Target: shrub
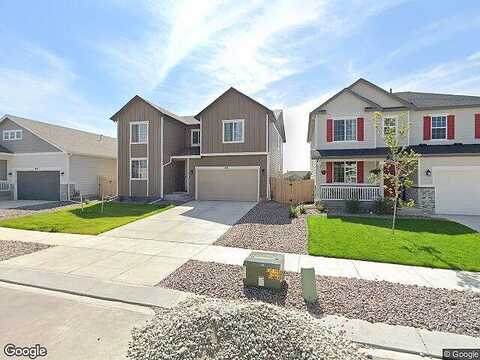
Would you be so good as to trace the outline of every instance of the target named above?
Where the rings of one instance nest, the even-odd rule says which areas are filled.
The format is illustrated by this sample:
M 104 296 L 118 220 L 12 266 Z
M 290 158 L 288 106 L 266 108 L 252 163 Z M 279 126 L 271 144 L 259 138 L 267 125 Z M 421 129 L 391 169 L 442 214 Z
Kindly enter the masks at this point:
M 297 218 L 298 216 L 297 208 L 295 206 L 291 205 L 290 205 L 288 209 L 290 219 L 291 218 Z
M 393 202 L 391 199 L 385 198 L 381 198 L 376 200 L 375 200 L 373 204 L 372 209 L 376 214 L 393 214 Z
M 322 201 L 317 201 L 316 203 L 315 201 L 315 206 L 317 210 L 317 211 L 322 212 L 324 212 L 326 209 L 325 203 Z
M 346 209 L 348 213 L 359 213 L 360 211 L 360 201 L 358 200 L 347 200 L 346 203 Z
M 306 209 L 304 205 L 302 204 L 297 207 L 299 213 L 303 215 L 306 214 Z

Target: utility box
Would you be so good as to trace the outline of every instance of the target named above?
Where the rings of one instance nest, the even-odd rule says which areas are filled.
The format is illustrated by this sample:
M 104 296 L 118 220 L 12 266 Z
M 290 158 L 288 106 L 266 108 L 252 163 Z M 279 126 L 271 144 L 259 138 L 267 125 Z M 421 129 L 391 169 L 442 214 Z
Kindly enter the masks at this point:
M 244 277 L 243 281 L 245 286 L 253 286 L 280 290 L 284 280 L 284 255 L 280 254 L 254 251 L 246 258 L 243 264 L 244 273 Z

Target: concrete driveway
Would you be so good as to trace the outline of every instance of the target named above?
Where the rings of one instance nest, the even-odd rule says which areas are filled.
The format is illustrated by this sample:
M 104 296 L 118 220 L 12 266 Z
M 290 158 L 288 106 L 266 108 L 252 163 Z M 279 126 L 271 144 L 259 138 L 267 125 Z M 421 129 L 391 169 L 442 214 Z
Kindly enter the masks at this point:
M 2 356 L 5 344 L 13 344 L 24 347 L 39 344 L 47 349 L 47 357 L 38 357 L 38 359 L 99 359 L 125 359 L 130 338 L 130 331 L 135 326 L 142 326 L 145 322 L 153 317 L 153 311 L 149 308 L 105 301 L 31 288 L 0 283 L 0 313 L 2 317 L 0 324 L 0 343 Z
M 102 234 L 103 236 L 121 238 L 152 240 L 196 244 L 212 244 L 252 208 L 257 204 L 253 202 L 202 201 L 192 201 L 176 207 L 172 209 L 123 226 Z
M 57 201 L 36 200 L 4 200 L 0 201 L 0 209 L 12 209 L 29 206 L 33 206 L 51 203 L 55 203 Z
M 438 217 L 444 218 L 464 225 L 478 232 L 480 232 L 480 215 L 438 215 Z

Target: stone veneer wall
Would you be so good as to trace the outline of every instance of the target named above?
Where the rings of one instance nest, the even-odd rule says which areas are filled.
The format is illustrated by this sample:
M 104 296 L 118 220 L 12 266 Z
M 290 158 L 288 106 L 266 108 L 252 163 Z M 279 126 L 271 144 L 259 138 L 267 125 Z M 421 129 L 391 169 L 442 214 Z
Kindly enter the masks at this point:
M 427 213 L 433 214 L 435 211 L 435 188 L 433 187 L 418 187 L 420 188 L 415 188 L 417 192 L 417 198 L 416 207 L 421 209 Z

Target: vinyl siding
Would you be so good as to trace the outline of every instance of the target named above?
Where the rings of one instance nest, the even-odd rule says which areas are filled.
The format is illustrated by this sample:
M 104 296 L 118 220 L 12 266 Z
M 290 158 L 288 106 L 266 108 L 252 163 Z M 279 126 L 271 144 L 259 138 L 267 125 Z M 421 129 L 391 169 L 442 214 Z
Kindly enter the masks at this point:
M 251 155 L 246 156 L 223 156 L 205 157 L 201 159 L 190 159 L 190 170 L 193 170 L 193 174 L 190 174 L 189 179 L 189 189 L 191 194 L 195 195 L 195 167 L 198 166 L 260 166 L 260 199 L 266 199 L 267 189 L 267 173 L 266 169 L 267 163 L 267 159 L 266 155 Z
M 480 166 L 480 156 L 465 156 L 461 157 L 459 156 L 457 157 L 422 157 L 419 161 L 418 173 L 420 182 L 419 180 L 418 186 L 433 186 L 433 179 L 435 175 L 434 166 Z M 431 176 L 426 176 L 426 169 L 430 169 L 432 173 Z M 452 186 L 456 186 L 453 183 Z
M 9 150 L 14 153 L 27 153 L 50 152 L 61 152 L 58 148 L 43 140 L 31 132 L 24 128 L 18 125 L 9 119 L 7 118 L 0 123 L 0 145 L 1 145 Z M 22 130 L 22 140 L 3 140 L 3 130 Z
M 270 177 L 281 177 L 283 173 L 283 143 L 281 138 L 276 129 L 274 124 L 271 121 L 269 124 L 269 147 Z
M 218 99 L 207 109 L 201 114 L 202 144 L 202 153 L 220 153 L 243 152 L 266 152 L 266 117 L 267 113 L 266 109 L 244 96 L 235 91 L 231 90 Z M 222 120 L 230 120 L 232 119 L 244 119 L 244 143 L 228 144 L 223 144 L 223 131 Z
M 185 125 L 175 120 L 169 118 L 165 118 L 164 125 L 164 129 L 165 133 L 164 138 L 164 164 L 167 164 L 170 160 L 171 156 L 176 154 L 185 147 L 185 143 L 186 133 L 190 131 Z M 164 177 L 164 194 L 168 194 L 177 191 L 176 183 L 178 168 L 178 164 L 172 163 L 164 167 L 165 174 Z
M 112 159 L 99 158 L 83 156 L 76 156 L 74 155 L 70 157 L 70 182 L 75 184 L 75 189 L 80 192 L 85 196 L 98 196 L 98 176 L 105 176 L 116 180 L 116 160 Z
M 185 134 L 185 146 L 186 148 L 191 147 L 191 129 L 199 129 L 200 127 L 200 125 L 190 125 L 192 126 L 188 126 L 186 131 Z

